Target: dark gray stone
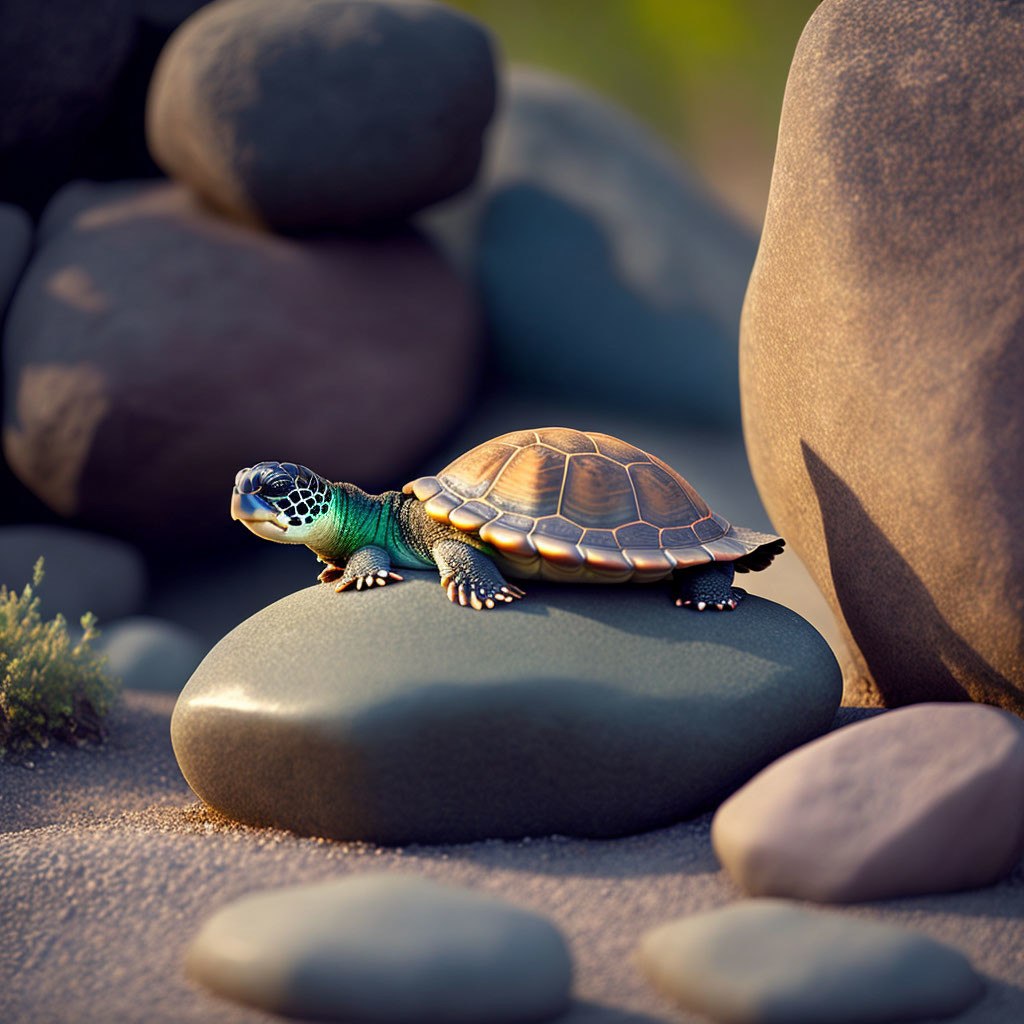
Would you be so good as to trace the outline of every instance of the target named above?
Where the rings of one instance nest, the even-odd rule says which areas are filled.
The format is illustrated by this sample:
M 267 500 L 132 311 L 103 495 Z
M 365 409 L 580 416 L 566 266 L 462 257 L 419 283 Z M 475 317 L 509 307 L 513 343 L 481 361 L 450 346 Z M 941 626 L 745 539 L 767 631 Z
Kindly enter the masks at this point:
M 741 370 L 747 443 L 755 478 L 776 529 L 789 539 L 828 598 L 855 654 L 846 669 L 848 702 L 898 704 L 971 698 L 1024 713 L 1024 444 L 1024 289 L 1020 288 L 1021 238 L 1024 231 L 1024 7 L 1018 4 L 925 0 L 907 5 L 875 0 L 825 0 L 809 21 L 795 55 L 787 85 L 768 212 L 744 311 Z
M 209 648 L 194 633 L 174 623 L 151 616 L 137 616 L 115 621 L 104 627 L 100 637 L 92 647 L 107 658 L 105 669 L 109 674 L 120 679 L 126 688 L 179 694 Z
M 32 222 L 27 213 L 19 207 L 10 204 L 0 203 L 0 324 L 2 322 L 8 303 L 21 273 L 27 261 L 32 240 Z
M 44 218 L 42 240 L 10 308 L 5 335 L 4 455 L 17 476 L 54 510 L 149 545 L 160 554 L 230 544 L 240 534 L 227 513 L 231 484 L 238 469 L 270 457 L 317 466 L 319 472 L 370 487 L 388 485 L 458 417 L 471 387 L 477 348 L 477 316 L 468 292 L 429 244 L 411 232 L 365 239 L 290 240 L 231 223 L 197 206 L 183 187 L 162 183 L 143 186 L 71 186 L 54 200 L 54 214 Z
M 956 1015 L 980 998 L 984 985 L 962 953 L 923 935 L 894 925 L 811 910 L 779 900 L 753 900 L 675 920 L 646 933 L 638 951 L 641 968 L 651 981 L 686 1010 L 729 1024 L 865 1024 L 929 1019 Z
M 448 603 L 435 574 L 402 571 L 407 581 L 365 593 L 318 586 L 293 594 L 246 620 L 212 649 L 179 698 L 172 721 L 172 739 L 182 772 L 199 796 L 232 819 L 338 838 L 404 843 L 560 834 L 609 836 L 641 831 L 690 816 L 715 803 L 774 758 L 829 728 L 840 699 L 838 665 L 822 638 L 798 616 L 779 605 L 749 596 L 734 614 L 703 614 L 675 608 L 667 587 L 559 586 L 530 582 L 525 601 L 483 614 Z
M 136 30 L 134 0 L 91 0 L 86 5 L 76 0 L 4 0 L 0 33 L 0 96 L 4 105 L 0 125 L 0 197 L 37 211 L 56 187 L 68 178 L 82 148 L 106 116 L 122 69 L 130 54 Z
M 503 106 L 491 134 L 492 150 L 475 196 L 429 216 L 426 220 L 461 264 L 477 275 L 503 378 L 564 398 L 567 380 L 576 398 L 660 415 L 698 425 L 739 429 L 737 342 L 741 303 L 756 249 L 756 240 L 717 205 L 705 187 L 641 123 L 594 94 L 555 75 L 519 68 L 510 74 Z
M 230 903 L 206 922 L 188 950 L 187 972 L 220 995 L 279 1014 L 360 1024 L 431 1022 L 435 1024 L 514 1024 L 552 1019 L 567 1010 L 573 969 L 566 943 L 555 924 L 532 912 L 469 890 L 405 874 L 362 873 L 338 880 L 259 892 Z
M 482 134 L 493 112 L 495 88 L 490 38 L 477 22 L 444 5 L 356 0 L 219 0 L 198 11 L 175 33 L 161 56 L 152 83 L 148 112 L 149 145 L 158 163 L 218 207 L 242 219 L 265 223 L 281 229 L 359 228 L 403 219 L 425 206 L 456 193 L 472 181 L 481 157 Z
M 44 557 L 44 578 L 38 590 L 41 614 L 47 619 L 61 612 L 73 628 L 85 612 L 92 612 L 101 623 L 133 614 L 140 610 L 146 592 L 146 569 L 142 557 L 133 547 L 115 538 L 59 526 L 21 525 L 0 527 L 0 582 L 12 589 L 20 589 L 32 579 L 33 566 L 39 557 Z

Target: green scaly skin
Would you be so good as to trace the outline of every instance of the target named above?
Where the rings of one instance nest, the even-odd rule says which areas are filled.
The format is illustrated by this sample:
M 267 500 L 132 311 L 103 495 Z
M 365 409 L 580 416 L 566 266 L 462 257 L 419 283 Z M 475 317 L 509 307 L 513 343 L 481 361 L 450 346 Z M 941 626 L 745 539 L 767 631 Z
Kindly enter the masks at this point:
M 497 553 L 492 547 L 471 534 L 429 517 L 418 499 L 393 490 L 374 496 L 349 483 L 332 484 L 330 507 L 315 525 L 307 545 L 328 567 L 319 577 L 326 583 L 341 579 L 336 589 L 340 591 L 355 583 L 357 589 L 401 579 L 390 566 L 415 569 L 437 568 L 451 600 L 477 608 L 493 608 L 496 602 L 508 602 L 524 593 L 506 582 L 490 558 Z M 379 557 L 361 555 L 367 547 L 387 554 L 387 564 Z M 353 569 L 349 569 L 354 555 L 361 562 Z

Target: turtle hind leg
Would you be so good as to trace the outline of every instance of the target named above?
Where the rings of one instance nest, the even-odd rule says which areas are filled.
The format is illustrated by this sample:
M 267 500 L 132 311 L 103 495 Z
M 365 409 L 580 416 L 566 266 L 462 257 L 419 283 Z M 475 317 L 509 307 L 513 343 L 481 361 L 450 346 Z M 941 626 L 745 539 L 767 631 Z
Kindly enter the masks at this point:
M 449 600 L 479 610 L 491 609 L 502 603 L 509 603 L 524 596 L 523 591 L 507 582 L 489 557 L 469 544 L 459 540 L 448 538 L 436 542 L 431 549 L 431 554 L 439 570 L 441 584 L 446 587 Z
M 673 595 L 676 605 L 690 607 L 700 611 L 707 609 L 722 610 L 734 610 L 744 595 L 743 591 L 734 589 L 731 585 L 734 577 L 734 568 L 731 562 L 712 562 L 677 571 L 673 575 Z

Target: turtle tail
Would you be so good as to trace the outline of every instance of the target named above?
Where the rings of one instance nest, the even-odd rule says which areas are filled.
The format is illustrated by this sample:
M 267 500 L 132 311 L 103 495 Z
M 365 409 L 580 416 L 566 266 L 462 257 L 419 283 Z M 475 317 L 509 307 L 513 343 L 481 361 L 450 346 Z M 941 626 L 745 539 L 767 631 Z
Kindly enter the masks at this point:
M 736 572 L 745 572 L 760 571 L 768 568 L 776 556 L 780 555 L 784 550 L 785 542 L 783 538 L 766 534 L 740 527 L 732 526 L 731 534 L 741 541 L 753 549 L 733 562 Z

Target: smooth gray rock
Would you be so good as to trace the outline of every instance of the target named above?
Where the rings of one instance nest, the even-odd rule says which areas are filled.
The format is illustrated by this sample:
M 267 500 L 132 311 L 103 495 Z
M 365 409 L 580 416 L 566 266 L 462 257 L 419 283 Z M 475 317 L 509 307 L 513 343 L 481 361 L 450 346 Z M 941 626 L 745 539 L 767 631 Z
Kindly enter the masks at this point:
M 727 1024 L 879 1024 L 952 1016 L 967 1008 L 981 996 L 984 985 L 963 954 L 926 936 L 894 925 L 806 909 L 780 900 L 753 900 L 671 921 L 645 934 L 639 950 L 639 964 L 649 979 L 685 1009 Z
M 352 229 L 397 221 L 466 187 L 475 176 L 481 155 L 482 135 L 494 109 L 495 83 L 490 37 L 478 22 L 445 5 L 361 0 L 217 0 L 198 11 L 176 32 L 161 55 L 150 90 L 146 130 L 156 162 L 217 207 L 237 217 L 285 230 Z
M 28 266 L 10 309 L 4 339 L 4 452 L 13 471 L 49 508 L 148 545 L 166 560 L 173 551 L 219 548 L 240 535 L 227 514 L 231 485 L 238 469 L 266 458 L 291 459 L 370 488 L 389 484 L 457 419 L 472 386 L 478 346 L 476 309 L 467 290 L 431 245 L 411 231 L 370 238 L 291 239 L 236 225 L 198 206 L 183 187 L 164 184 L 71 185 L 56 198 L 42 228 L 43 243 Z
M 27 261 L 32 240 L 32 222 L 26 211 L 15 205 L 0 203 L 0 324 L 2 322 L 9 300 L 24 266 Z
M 179 697 L 172 720 L 172 740 L 183 775 L 203 800 L 233 819 L 330 837 L 394 843 L 455 841 L 556 834 L 609 836 L 641 831 L 691 816 L 718 801 L 769 761 L 829 728 L 840 699 L 839 667 L 823 639 L 795 613 L 750 595 L 734 613 L 697 613 L 674 607 L 667 587 L 574 586 L 529 582 L 527 598 L 514 606 L 481 613 L 449 603 L 435 574 L 403 571 L 407 581 L 370 591 L 336 594 L 331 586 L 316 586 L 293 594 L 247 619 L 213 648 Z
M 1024 7 L 1009 3 L 964 3 L 959 0 L 825 0 L 804 29 L 788 78 L 765 226 L 745 305 L 741 349 L 741 376 L 747 445 L 755 479 L 772 520 L 806 564 L 840 621 L 853 656 L 845 668 L 848 702 L 894 705 L 970 698 L 1024 714 L 1024 401 L 1024 290 L 1020 285 L 1024 200 Z
M 139 612 L 145 597 L 148 576 L 143 558 L 135 548 L 116 538 L 60 526 L 28 525 L 0 526 L 0 583 L 19 590 L 32 579 L 33 566 L 40 556 L 44 557 L 44 578 L 37 592 L 41 600 L 40 611 L 45 619 L 61 612 L 73 629 L 84 612 L 92 612 L 101 623 Z
M 1016 866 L 1024 850 L 1024 723 L 1007 711 L 964 703 L 914 705 L 848 726 L 790 753 L 758 774 L 720 807 L 713 822 L 712 839 L 718 858 L 736 882 L 749 893 L 830 902 L 848 902 L 905 897 L 994 884 Z
M 477 277 L 503 378 L 564 398 L 567 380 L 576 399 L 666 416 L 704 427 L 739 429 L 738 328 L 742 301 L 756 249 L 755 238 L 715 203 L 706 187 L 651 132 L 624 111 L 585 88 L 550 73 L 517 67 L 508 75 L 503 104 L 490 135 L 488 158 L 476 193 L 427 216 L 425 222 L 469 272 Z
M 105 671 L 119 679 L 126 688 L 179 694 L 209 648 L 194 633 L 172 622 L 151 616 L 136 616 L 115 621 L 104 627 L 100 637 L 93 646 L 96 652 L 107 657 Z
M 359 1024 L 514 1024 L 552 1019 L 567 1009 L 573 967 L 565 941 L 556 926 L 541 916 L 492 897 L 410 875 L 365 873 L 334 881 L 259 892 L 227 905 L 207 920 L 187 951 L 187 973 L 219 994 L 278 1014 Z

